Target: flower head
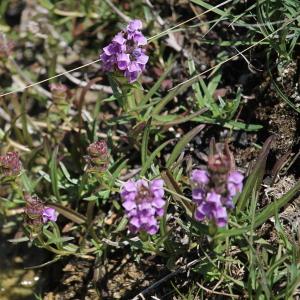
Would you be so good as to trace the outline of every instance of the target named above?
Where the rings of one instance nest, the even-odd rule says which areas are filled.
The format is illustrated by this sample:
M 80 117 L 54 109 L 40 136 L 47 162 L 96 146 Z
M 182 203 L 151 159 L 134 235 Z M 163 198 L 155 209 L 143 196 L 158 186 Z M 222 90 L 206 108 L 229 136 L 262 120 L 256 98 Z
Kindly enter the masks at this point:
M 88 166 L 88 171 L 95 172 L 100 171 L 98 172 L 102 172 L 106 170 L 108 165 L 109 159 L 109 154 L 107 144 L 105 140 L 100 140 L 89 145 L 87 149 L 88 154 L 85 158 L 87 162 Z
M 215 223 L 217 227 L 224 227 L 227 223 L 228 216 L 227 213 L 227 209 L 234 209 L 233 197 L 242 191 L 244 177 L 240 172 L 232 170 L 234 164 L 232 155 L 229 151 L 228 147 L 225 145 L 223 152 L 217 149 L 213 141 L 208 161 L 208 166 L 207 170 L 202 170 L 198 169 L 194 170 L 191 175 L 192 188 L 192 198 L 196 205 L 195 216 L 195 220 L 202 221 L 205 219 L 211 220 Z
M 124 183 L 122 187 L 120 192 L 123 203 L 122 204 L 129 219 L 129 230 L 133 233 L 140 231 L 145 231 L 150 234 L 155 234 L 158 230 L 157 217 L 161 217 L 164 213 L 165 200 L 162 198 L 164 197 L 163 180 L 159 179 L 155 179 L 148 182 L 142 179 L 136 181 L 130 180 Z
M 149 58 L 145 53 L 143 46 L 147 45 L 147 40 L 140 30 L 142 29 L 142 22 L 139 20 L 131 20 L 125 30 L 121 31 L 113 38 L 111 43 L 103 48 L 103 53 L 99 56 L 102 62 L 102 66 L 105 71 L 111 71 L 109 72 L 117 71 L 121 72 L 127 79 L 131 83 L 137 80 L 137 79 L 142 72 L 144 70 Z
M 52 96 L 53 102 L 59 104 L 63 104 L 66 102 L 68 94 L 68 90 L 67 86 L 61 83 L 52 83 L 49 85 Z
M 24 211 L 26 218 L 26 223 L 30 225 L 40 225 L 44 223 L 48 223 L 50 221 L 56 222 L 58 216 L 58 212 L 53 208 L 45 206 L 41 199 L 36 196 L 31 196 L 30 194 L 26 193 L 25 192 L 24 196 L 26 203 L 26 205 Z
M 7 152 L 6 155 L 0 156 L 0 175 L 2 175 L 4 177 L 8 177 L 20 175 L 19 174 L 22 168 L 22 166 L 21 162 L 19 158 L 19 154 L 16 152 Z

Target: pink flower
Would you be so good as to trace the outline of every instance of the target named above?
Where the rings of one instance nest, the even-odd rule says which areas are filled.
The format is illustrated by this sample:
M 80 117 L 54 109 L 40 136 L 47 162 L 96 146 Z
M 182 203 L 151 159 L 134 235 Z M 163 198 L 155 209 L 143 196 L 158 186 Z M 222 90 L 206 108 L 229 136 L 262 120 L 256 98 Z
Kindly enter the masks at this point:
M 56 222 L 57 220 L 58 215 L 57 211 L 53 208 L 49 207 L 44 207 L 42 214 L 43 223 L 46 223 L 50 221 Z
M 142 48 L 147 44 L 147 40 L 140 30 L 142 29 L 142 22 L 139 20 L 133 20 L 127 26 L 126 30 L 119 32 L 112 40 L 110 44 L 103 48 L 103 52 L 100 56 L 102 63 L 103 69 L 110 72 L 119 71 L 125 76 L 130 83 L 135 82 L 144 69 L 148 61 L 149 57 L 145 54 L 145 50 Z
M 244 177 L 240 172 L 236 171 L 232 171 L 229 175 L 227 181 L 227 185 L 228 191 L 230 196 L 234 197 L 236 194 L 241 192 L 243 187 L 243 181 Z
M 123 201 L 123 206 L 127 215 L 129 219 L 129 229 L 132 233 L 136 233 L 140 231 L 145 231 L 151 235 L 155 234 L 158 230 L 157 217 L 161 217 L 164 213 L 165 200 L 162 198 L 164 197 L 163 180 L 159 179 L 155 179 L 148 182 L 142 179 L 136 181 L 130 180 L 125 182 L 121 188 L 120 194 Z

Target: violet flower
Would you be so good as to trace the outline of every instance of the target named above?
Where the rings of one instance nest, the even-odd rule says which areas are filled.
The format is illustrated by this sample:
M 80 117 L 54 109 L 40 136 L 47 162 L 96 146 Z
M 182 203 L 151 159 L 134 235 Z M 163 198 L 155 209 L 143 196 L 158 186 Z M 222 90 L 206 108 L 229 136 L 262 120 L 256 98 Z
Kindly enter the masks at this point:
M 30 226 L 34 229 L 41 227 L 41 225 L 49 222 L 50 221 L 57 222 L 58 212 L 53 208 L 45 206 L 41 199 L 40 199 L 36 196 L 31 196 L 30 194 L 26 193 L 25 192 L 24 196 L 26 203 L 25 209 L 24 210 L 25 216 L 25 220 L 26 224 Z
M 122 204 L 129 219 L 129 229 L 132 233 L 136 233 L 140 231 L 145 231 L 151 235 L 155 234 L 158 230 L 159 227 L 157 221 L 157 217 L 163 216 L 164 212 L 165 200 L 163 199 L 164 195 L 164 188 L 163 190 L 164 181 L 161 179 L 155 179 L 148 182 L 142 179 L 137 181 L 129 180 L 122 185 L 120 194 L 123 202 Z
M 54 208 L 48 207 L 44 207 L 43 212 L 42 210 L 42 215 L 43 223 L 46 223 L 50 221 L 55 222 L 57 221 L 58 213 Z
M 223 153 L 220 151 L 209 156 L 208 165 L 208 170 L 201 170 L 197 169 L 192 171 L 191 180 L 193 186 L 192 193 L 192 198 L 196 205 L 195 216 L 195 220 L 202 221 L 206 219 L 213 221 L 217 227 L 222 227 L 226 226 L 228 219 L 227 211 L 234 208 L 233 198 L 242 191 L 244 177 L 240 172 L 232 170 L 234 163 L 233 158 L 226 145 Z
M 139 76 L 144 70 L 149 58 L 145 53 L 143 46 L 147 45 L 147 40 L 140 30 L 142 29 L 142 22 L 139 20 L 131 20 L 126 28 L 126 29 L 118 33 L 112 40 L 110 44 L 103 48 L 103 52 L 100 56 L 102 63 L 103 70 L 111 72 L 118 71 L 122 73 L 127 79 L 131 83 L 135 82 Z

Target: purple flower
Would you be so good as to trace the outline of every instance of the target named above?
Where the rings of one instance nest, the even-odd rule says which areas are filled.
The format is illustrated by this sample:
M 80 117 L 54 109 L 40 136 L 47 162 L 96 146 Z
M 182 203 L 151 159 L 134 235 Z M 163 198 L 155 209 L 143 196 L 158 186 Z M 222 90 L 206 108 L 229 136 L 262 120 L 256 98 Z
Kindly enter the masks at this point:
M 141 47 L 147 45 L 147 40 L 140 30 L 142 29 L 142 22 L 139 20 L 133 20 L 127 26 L 126 30 L 120 32 L 115 36 L 110 44 L 103 48 L 103 52 L 100 56 L 102 63 L 103 70 L 112 72 L 117 71 L 121 72 L 127 79 L 131 83 L 137 80 L 137 79 L 142 72 L 144 70 L 149 58 L 145 53 L 145 50 Z
M 226 226 L 228 218 L 227 211 L 234 208 L 233 197 L 242 190 L 244 176 L 240 173 L 236 171 L 226 171 L 224 167 L 221 173 L 219 168 L 213 169 L 210 165 L 209 171 L 197 169 L 191 172 L 191 180 L 193 188 L 192 191 L 192 198 L 196 205 L 195 214 L 195 219 L 199 221 L 203 221 L 206 219 L 213 221 L 217 227 L 222 227 Z
M 236 194 L 241 192 L 243 187 L 243 181 L 244 177 L 240 172 L 236 171 L 232 171 L 229 175 L 228 177 L 227 184 L 228 191 L 230 196 L 234 197 Z
M 119 69 L 122 70 L 126 70 L 128 67 L 130 62 L 130 58 L 129 54 L 122 53 L 117 55 L 117 64 Z
M 122 204 L 129 219 L 129 229 L 132 233 L 136 233 L 140 231 L 145 231 L 151 235 L 155 234 L 158 230 L 157 217 L 161 217 L 164 213 L 165 200 L 162 198 L 164 197 L 163 180 L 159 179 L 155 179 L 148 182 L 142 179 L 137 181 L 129 180 L 122 185 L 120 194 L 123 202 Z
M 36 196 L 31 196 L 30 194 L 26 193 L 25 192 L 24 196 L 26 204 L 24 211 L 25 215 L 25 220 L 26 224 L 32 227 L 32 229 L 37 229 L 43 225 L 41 224 L 44 224 L 50 221 L 56 222 L 58 216 L 58 212 L 53 208 L 45 206 L 41 199 L 40 199 Z
M 216 192 L 210 192 L 212 193 L 207 193 L 206 198 L 200 203 L 196 209 L 195 214 L 195 219 L 199 221 L 203 221 L 206 218 L 213 221 L 219 227 L 224 227 L 227 223 L 227 214 L 226 210 L 222 205 L 221 200 L 221 196 L 215 193 Z
M 197 169 L 192 172 L 191 179 L 195 184 L 200 185 L 205 185 L 209 183 L 209 176 L 207 171 L 203 170 L 202 170 Z
M 127 24 L 127 28 L 128 32 L 134 32 L 138 30 L 141 30 L 142 28 L 142 22 L 139 20 L 138 19 L 130 21 L 128 25 Z
M 43 223 L 46 223 L 50 221 L 56 222 L 57 220 L 58 215 L 57 211 L 53 208 L 49 207 L 44 207 L 42 214 Z

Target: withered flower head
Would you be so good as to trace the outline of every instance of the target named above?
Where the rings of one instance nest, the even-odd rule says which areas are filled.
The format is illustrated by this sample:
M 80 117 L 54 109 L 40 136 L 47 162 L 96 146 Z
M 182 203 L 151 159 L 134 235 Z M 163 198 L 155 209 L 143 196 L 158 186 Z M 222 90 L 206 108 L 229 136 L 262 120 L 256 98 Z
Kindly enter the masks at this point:
M 25 192 L 24 196 L 26 203 L 25 209 L 24 211 L 29 220 L 39 220 L 41 224 L 42 222 L 42 216 L 44 208 L 44 205 L 42 201 L 36 196 L 31 196 L 30 194 L 26 193 Z
M 53 102 L 58 104 L 66 102 L 68 94 L 68 90 L 67 86 L 61 83 L 52 83 L 51 85 L 50 83 L 50 88 L 52 95 Z
M 5 155 L 1 156 L 0 157 L 0 176 L 7 177 L 15 176 L 19 175 L 20 172 L 22 168 L 22 165 L 17 152 L 7 152 Z
M 98 171 L 103 172 L 107 168 L 109 160 L 109 154 L 107 145 L 106 141 L 102 140 L 100 140 L 89 145 L 87 149 L 88 154 L 85 158 L 88 165 L 88 171 L 93 171 L 91 172 Z
M 35 220 L 40 222 L 41 223 L 46 223 L 49 221 L 54 221 L 54 223 L 57 219 L 58 214 L 54 208 L 45 206 L 42 200 L 40 199 L 36 196 L 32 196 L 28 193 L 24 193 L 24 197 L 26 202 L 25 210 L 24 211 L 27 217 L 31 220 Z

